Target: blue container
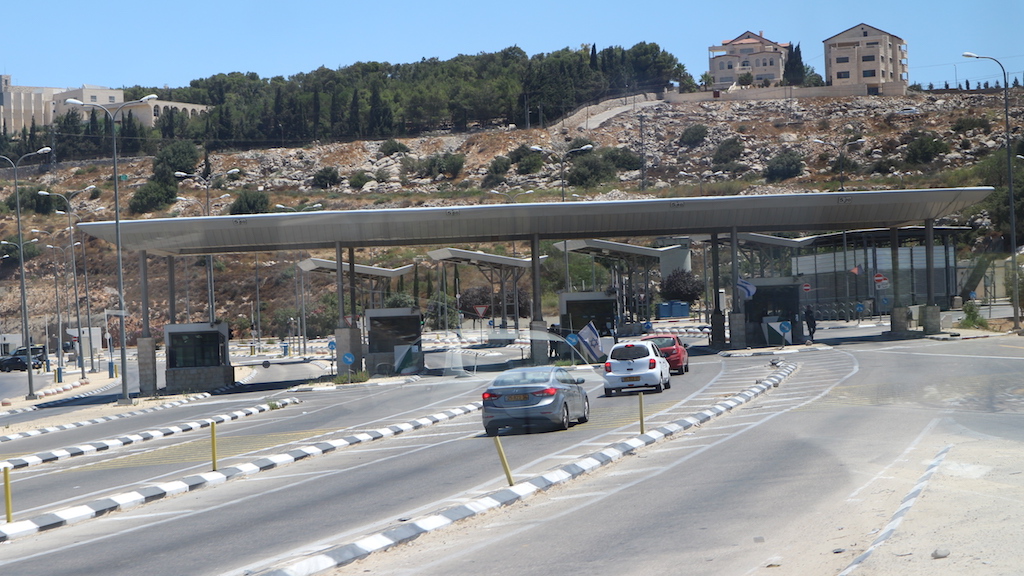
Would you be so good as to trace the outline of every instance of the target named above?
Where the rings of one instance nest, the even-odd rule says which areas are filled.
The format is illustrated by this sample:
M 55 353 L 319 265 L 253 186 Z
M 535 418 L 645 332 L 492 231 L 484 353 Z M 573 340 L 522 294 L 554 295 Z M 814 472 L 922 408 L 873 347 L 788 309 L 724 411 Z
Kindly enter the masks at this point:
M 671 317 L 671 302 L 663 302 L 658 304 L 657 315 L 659 319 Z
M 677 301 L 671 301 L 671 317 L 689 317 L 690 313 L 690 307 L 689 303 Z

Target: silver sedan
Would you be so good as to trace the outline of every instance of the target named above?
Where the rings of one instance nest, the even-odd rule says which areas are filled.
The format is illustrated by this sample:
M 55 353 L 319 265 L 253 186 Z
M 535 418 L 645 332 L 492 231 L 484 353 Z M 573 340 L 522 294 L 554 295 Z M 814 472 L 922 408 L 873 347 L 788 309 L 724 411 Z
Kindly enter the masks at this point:
M 564 368 L 551 366 L 539 366 L 513 369 L 500 373 L 483 394 L 482 418 L 486 434 L 493 436 L 503 427 L 523 428 L 530 432 L 535 425 L 564 430 L 569 428 L 571 422 L 585 423 L 589 420 L 590 406 L 586 391 L 582 387 L 584 379 L 571 376 Z

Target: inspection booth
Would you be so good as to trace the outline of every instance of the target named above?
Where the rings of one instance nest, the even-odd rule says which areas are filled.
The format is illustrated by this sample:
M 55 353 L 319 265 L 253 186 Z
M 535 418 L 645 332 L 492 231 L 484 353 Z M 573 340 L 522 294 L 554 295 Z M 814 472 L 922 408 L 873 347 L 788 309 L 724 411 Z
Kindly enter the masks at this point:
M 229 338 L 228 325 L 222 322 L 209 323 L 167 324 L 164 328 L 164 340 L 166 344 L 166 392 L 170 394 L 212 391 L 234 383 L 234 369 L 230 363 L 228 343 Z

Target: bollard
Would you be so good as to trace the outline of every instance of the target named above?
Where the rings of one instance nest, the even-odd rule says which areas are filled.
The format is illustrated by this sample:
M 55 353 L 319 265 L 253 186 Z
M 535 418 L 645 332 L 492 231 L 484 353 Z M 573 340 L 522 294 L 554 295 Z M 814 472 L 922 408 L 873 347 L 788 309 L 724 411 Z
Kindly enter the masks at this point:
M 509 467 L 507 459 L 498 436 L 494 436 L 493 439 L 497 449 L 499 457 L 505 473 L 509 486 L 514 486 L 514 482 L 511 471 Z
M 211 445 L 212 467 L 212 471 L 217 471 L 217 459 L 218 461 L 217 452 L 216 425 L 216 421 L 211 421 Z
M 12 499 L 10 481 L 10 466 L 4 466 L 3 469 L 4 491 L 4 496 L 6 515 L 6 522 L 9 524 L 13 522 Z
M 646 433 L 645 425 L 644 406 L 644 396 L 643 392 L 638 392 L 639 404 L 639 409 L 640 431 L 641 435 Z

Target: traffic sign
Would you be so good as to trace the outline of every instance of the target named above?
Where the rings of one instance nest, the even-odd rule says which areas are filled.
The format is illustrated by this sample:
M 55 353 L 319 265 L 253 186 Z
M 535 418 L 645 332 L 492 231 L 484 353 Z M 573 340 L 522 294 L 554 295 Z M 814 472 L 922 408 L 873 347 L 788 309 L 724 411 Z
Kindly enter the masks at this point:
M 478 317 L 482 318 L 486 315 L 489 307 L 488 305 L 474 305 L 474 309 Z
M 874 276 L 874 281 L 876 284 L 881 283 L 887 280 L 887 279 L 884 275 L 880 273 L 876 273 Z
M 784 321 L 779 324 L 779 331 L 784 334 L 788 333 L 792 331 L 792 327 L 791 323 L 787 321 Z
M 890 287 L 890 283 L 888 279 L 886 279 L 881 282 L 876 283 L 876 288 L 882 290 L 887 289 Z
M 801 288 L 802 288 L 803 292 L 805 292 L 806 293 L 811 291 L 811 285 L 808 283 L 804 283 Z
M 355 360 L 355 356 L 351 353 L 345 353 L 342 357 L 342 362 L 347 365 L 351 365 L 354 364 Z
M 865 308 L 863 303 L 857 303 L 856 308 L 857 313 L 864 312 Z
M 336 350 L 337 346 L 336 341 L 332 340 L 328 342 L 328 346 L 329 350 L 334 351 Z
M 576 346 L 579 342 L 579 337 L 575 334 L 569 334 L 566 338 L 566 342 L 572 346 Z

